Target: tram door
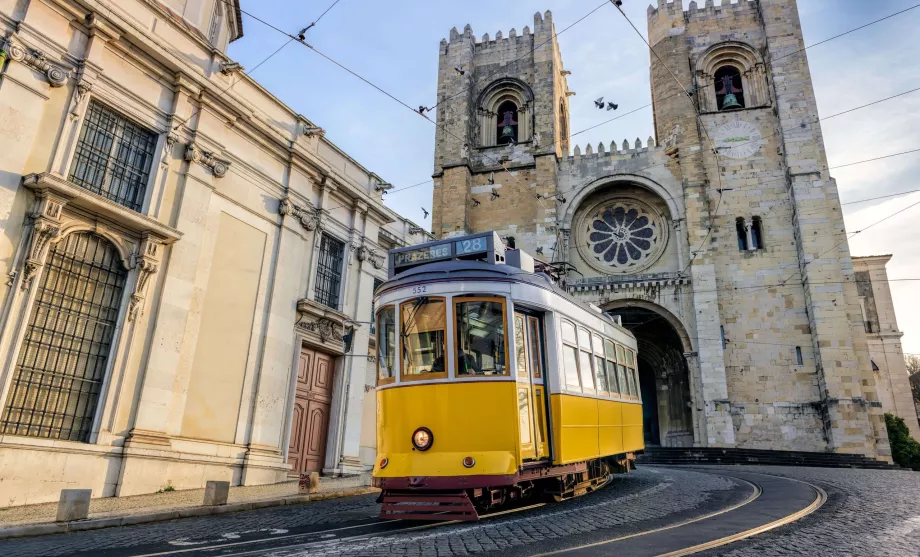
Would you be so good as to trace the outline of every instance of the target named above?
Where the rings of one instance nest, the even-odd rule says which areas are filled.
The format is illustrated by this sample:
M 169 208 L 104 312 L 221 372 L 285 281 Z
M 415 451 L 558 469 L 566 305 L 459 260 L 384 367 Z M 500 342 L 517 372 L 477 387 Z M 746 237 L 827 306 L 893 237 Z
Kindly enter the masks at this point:
M 520 427 L 522 459 L 527 460 L 537 460 L 549 457 L 546 421 L 546 396 L 543 365 L 543 343 L 539 318 L 515 312 L 514 327 L 516 360 L 517 366 L 517 391 Z

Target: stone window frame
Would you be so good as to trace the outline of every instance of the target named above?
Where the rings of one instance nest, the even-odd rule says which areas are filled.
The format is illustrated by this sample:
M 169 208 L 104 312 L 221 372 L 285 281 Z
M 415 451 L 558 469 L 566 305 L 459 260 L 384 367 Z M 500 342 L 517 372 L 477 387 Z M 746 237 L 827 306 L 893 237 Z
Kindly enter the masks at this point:
M 21 186 L 35 197 L 32 208 L 26 215 L 26 225 L 14 258 L 14 270 L 9 277 L 11 293 L 0 331 L 0 409 L 5 407 L 40 282 L 51 247 L 75 233 L 91 233 L 101 237 L 114 246 L 127 276 L 119 307 L 116 330 L 111 342 L 89 437 L 86 441 L 55 441 L 83 447 L 108 442 L 99 435 L 104 431 L 109 432 L 112 421 L 117 412 L 117 389 L 110 388 L 121 383 L 129 360 L 135 331 L 148 299 L 149 284 L 165 261 L 166 247 L 182 238 L 179 231 L 69 182 L 59 175 L 51 173 L 25 175 Z M 31 437 L 17 437 L 17 442 L 32 444 Z
M 736 110 L 759 108 L 771 106 L 772 101 L 767 81 L 766 65 L 762 56 L 757 50 L 745 43 L 737 41 L 723 41 L 709 47 L 696 61 L 694 65 L 695 84 L 698 92 L 700 111 L 704 113 L 720 113 L 716 98 L 716 86 L 714 77 L 717 71 L 726 66 L 733 66 L 740 72 L 744 94 L 745 106 Z
M 482 91 L 477 102 L 477 111 L 479 123 L 479 146 L 484 148 L 491 147 L 504 147 L 498 144 L 497 129 L 498 107 L 506 101 L 514 101 L 518 111 L 518 136 L 517 143 L 530 142 L 533 138 L 533 114 L 534 96 L 532 90 L 526 83 L 514 78 L 503 78 L 493 82 Z
M 222 5 L 224 0 L 214 0 L 214 7 L 210 21 L 207 38 L 215 48 L 219 46 L 221 34 L 221 28 L 223 21 L 223 17 L 224 9 Z

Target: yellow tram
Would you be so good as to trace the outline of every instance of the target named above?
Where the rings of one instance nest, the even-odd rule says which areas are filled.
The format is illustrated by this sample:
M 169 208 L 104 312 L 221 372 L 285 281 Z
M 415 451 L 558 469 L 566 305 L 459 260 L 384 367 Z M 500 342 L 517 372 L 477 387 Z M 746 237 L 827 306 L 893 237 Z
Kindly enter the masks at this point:
M 533 258 L 518 250 L 507 250 L 496 233 L 490 232 L 394 250 L 389 253 L 389 278 L 375 293 L 377 348 L 377 461 L 374 468 L 375 485 L 381 488 L 382 518 L 477 520 L 479 511 L 532 497 L 553 497 L 557 500 L 577 496 L 603 485 L 613 472 L 628 472 L 636 452 L 644 448 L 635 336 L 597 308 L 574 301 L 545 273 L 535 271 Z

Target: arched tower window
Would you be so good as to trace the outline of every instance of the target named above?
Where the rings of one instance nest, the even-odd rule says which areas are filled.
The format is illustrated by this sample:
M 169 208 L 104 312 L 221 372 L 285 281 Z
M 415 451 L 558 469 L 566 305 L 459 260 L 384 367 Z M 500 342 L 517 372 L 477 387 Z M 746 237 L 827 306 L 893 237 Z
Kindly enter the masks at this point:
M 51 247 L 36 295 L 0 425 L 0 433 L 15 435 L 88 442 L 105 376 L 121 306 L 127 274 L 116 247 L 101 236 L 83 232 L 70 234 Z
M 511 100 L 506 100 L 499 105 L 496 117 L 497 126 L 496 135 L 498 145 L 503 145 L 511 143 L 517 143 L 519 138 L 518 106 Z
M 522 81 L 512 78 L 503 78 L 492 83 L 482 91 L 478 99 L 479 131 L 479 145 L 483 147 L 498 146 L 529 141 L 533 138 L 532 121 L 533 94 L 530 88 Z
M 562 152 L 567 153 L 568 151 L 569 132 L 568 125 L 568 116 L 564 100 L 560 100 L 559 117 L 559 131 L 560 143 L 562 147 Z
M 745 220 L 742 216 L 736 219 L 736 232 L 738 240 L 738 247 L 740 251 L 747 251 L 748 247 L 746 225 Z
M 764 249 L 762 225 L 761 217 L 757 216 L 752 217 L 751 234 L 751 248 L 756 250 L 759 249 Z
M 713 45 L 695 60 L 695 84 L 699 91 L 699 99 L 700 110 L 704 112 L 714 112 L 744 108 L 756 108 L 769 106 L 771 101 L 767 80 L 766 66 L 760 53 L 748 44 L 736 41 L 725 41 Z
M 731 110 L 745 107 L 743 85 L 740 71 L 733 66 L 725 66 L 716 71 L 715 76 L 715 84 L 717 105 L 720 110 Z

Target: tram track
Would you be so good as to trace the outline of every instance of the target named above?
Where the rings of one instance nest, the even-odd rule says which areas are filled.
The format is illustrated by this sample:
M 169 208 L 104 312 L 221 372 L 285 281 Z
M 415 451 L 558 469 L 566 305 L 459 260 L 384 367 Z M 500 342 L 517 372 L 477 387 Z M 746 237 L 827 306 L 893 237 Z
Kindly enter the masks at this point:
M 737 497 L 727 506 L 699 516 L 688 516 L 674 523 L 658 523 L 655 527 L 623 535 L 612 530 L 602 530 L 545 540 L 539 545 L 518 545 L 506 551 L 508 557 L 529 555 L 587 557 L 613 554 L 644 555 L 651 557 L 678 557 L 698 553 L 753 537 L 799 520 L 817 511 L 828 498 L 820 487 L 798 480 L 739 470 L 714 470 L 698 468 L 692 471 L 731 480 L 740 487 Z M 239 540 L 202 539 L 176 543 L 197 544 L 192 547 L 157 548 L 152 552 L 126 554 L 133 557 L 198 556 L 240 557 L 272 554 L 292 556 L 343 552 L 358 555 L 377 544 L 406 543 L 443 535 L 461 535 L 470 528 L 489 528 L 492 520 L 514 515 L 511 519 L 497 522 L 497 527 L 514 529 L 532 521 L 539 522 L 552 521 L 558 517 L 591 511 L 594 507 L 615 504 L 615 500 L 601 500 L 592 506 L 589 494 L 580 499 L 588 504 L 580 508 L 536 503 L 482 515 L 479 522 L 452 521 L 425 523 L 415 521 L 364 519 L 332 528 L 278 535 L 257 534 L 259 539 Z M 669 485 L 664 483 L 627 495 L 626 499 L 645 498 Z M 528 515 L 543 506 L 546 511 Z M 665 472 L 667 467 L 648 467 Z

